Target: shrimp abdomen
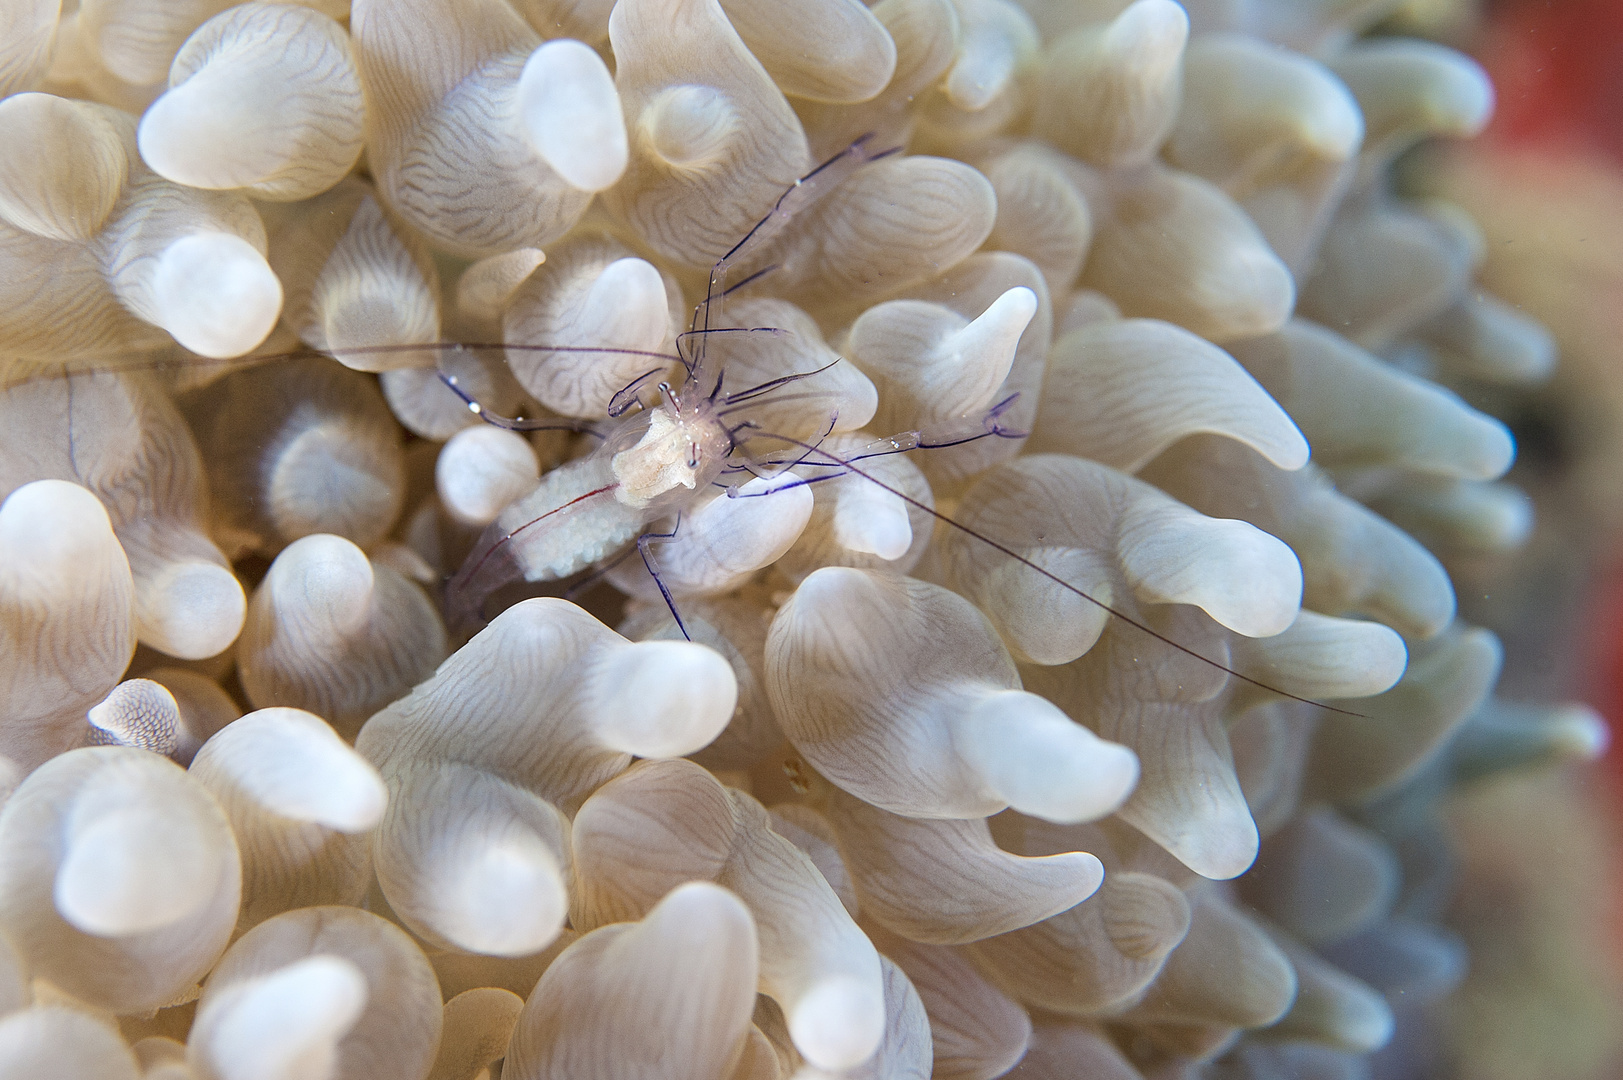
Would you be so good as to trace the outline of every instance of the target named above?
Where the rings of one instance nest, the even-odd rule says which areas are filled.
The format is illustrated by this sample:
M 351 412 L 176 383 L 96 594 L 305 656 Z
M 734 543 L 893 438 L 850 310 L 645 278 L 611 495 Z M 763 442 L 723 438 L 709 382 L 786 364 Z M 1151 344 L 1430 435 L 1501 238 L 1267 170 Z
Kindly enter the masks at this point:
M 636 537 L 647 515 L 615 498 L 617 483 L 607 455 L 600 452 L 547 473 L 530 494 L 509 505 L 483 533 L 456 575 L 446 584 L 445 611 L 452 627 L 476 626 L 483 621 L 481 612 L 486 599 L 496 590 L 516 581 L 542 582 L 565 577 L 609 557 Z

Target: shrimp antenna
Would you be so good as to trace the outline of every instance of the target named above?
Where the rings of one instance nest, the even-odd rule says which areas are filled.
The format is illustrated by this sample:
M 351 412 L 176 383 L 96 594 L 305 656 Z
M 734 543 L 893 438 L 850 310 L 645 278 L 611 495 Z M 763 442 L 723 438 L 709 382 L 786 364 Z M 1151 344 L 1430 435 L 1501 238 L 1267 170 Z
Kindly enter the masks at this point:
M 526 419 L 521 416 L 507 417 L 489 410 L 471 394 L 461 387 L 457 376 L 440 371 L 439 376 L 442 383 L 464 402 L 469 411 L 487 424 L 515 432 L 525 432 L 547 430 L 564 430 L 591 435 L 600 439 L 604 436 L 591 421 L 560 417 L 544 419 Z
M 794 373 L 769 380 L 746 389 L 725 395 L 721 400 L 724 405 L 730 406 L 742 404 L 786 385 L 814 376 L 830 369 L 840 362 L 843 358 L 837 357 L 832 361 L 811 371 Z
M 782 334 L 783 330 L 777 327 L 707 327 L 700 329 L 691 329 L 677 335 L 676 341 L 679 354 L 683 352 L 683 346 L 689 338 L 699 337 L 707 339 L 710 335 L 729 334 L 752 334 L 759 333 Z M 683 356 L 681 361 L 689 379 L 696 379 L 698 375 L 699 359 L 690 360 Z
M 781 264 L 771 264 L 749 275 L 737 282 L 729 286 L 719 294 L 718 298 L 725 298 L 735 292 L 755 282 L 781 268 Z
M 733 290 L 722 288 L 725 277 L 732 267 L 762 248 L 784 230 L 796 214 L 803 211 L 838 185 L 859 167 L 869 162 L 901 152 L 900 146 L 877 151 L 869 148 L 876 135 L 869 133 L 861 136 L 796 181 L 780 195 L 772 210 L 762 218 L 712 266 L 705 298 L 695 311 L 693 327 L 709 330 L 712 303 Z M 775 268 L 769 267 L 755 273 L 735 287 L 744 285 Z
M 384 355 L 406 352 L 436 352 L 442 364 L 445 355 L 460 351 L 471 352 L 503 351 L 557 353 L 594 353 L 644 356 L 669 362 L 686 362 L 682 356 L 661 351 L 608 346 L 530 344 L 526 343 L 437 341 L 322 348 L 308 346 L 277 352 L 218 359 L 198 356 L 136 358 L 126 363 L 115 357 L 63 362 L 11 361 L 0 363 L 0 387 L 20 385 L 41 379 L 110 372 L 160 371 L 171 368 L 218 369 L 223 375 L 264 363 L 321 356 L 326 357 Z
M 1293 694 L 1246 675 L 1206 656 L 1162 633 L 1114 606 L 1100 600 L 1003 544 L 964 525 L 853 464 L 853 459 L 844 459 L 813 444 L 784 435 L 761 433 L 765 436 L 792 444 L 828 459 L 828 464 L 837 466 L 865 479 L 914 508 L 998 551 L 1125 623 L 1194 659 L 1258 689 L 1337 714 L 1367 720 L 1366 715 Z M 736 497 L 736 489 L 729 489 L 729 496 Z
M 877 441 L 862 452 L 848 457 L 847 461 L 858 461 L 921 449 L 944 449 L 967 444 L 991 437 L 1016 440 L 1028 438 L 1029 433 L 1004 427 L 997 418 L 1021 396 L 1016 391 L 994 405 L 981 417 L 979 429 L 960 435 L 950 429 L 936 437 L 928 437 L 921 431 L 910 431 Z M 737 445 L 736 433 L 748 429 L 756 430 L 761 438 L 771 439 L 780 437 L 763 430 L 758 423 L 746 421 L 728 430 Z M 824 395 L 809 392 L 776 399 L 780 403 L 801 400 L 813 400 Z M 805 462 L 803 456 L 795 464 L 803 464 L 809 468 L 840 468 L 833 462 Z M 717 415 L 723 417 L 746 406 L 718 410 Z M 766 460 L 765 464 L 784 464 Z
M 292 358 L 311 354 L 337 357 L 341 355 L 368 355 L 431 350 L 448 353 L 459 351 L 477 352 L 501 350 L 522 352 L 607 354 L 640 356 L 680 362 L 680 356 L 660 351 L 601 345 L 551 345 L 516 342 L 443 342 L 397 343 L 324 349 L 309 347 L 284 353 L 261 356 L 244 356 L 241 360 L 256 361 Z

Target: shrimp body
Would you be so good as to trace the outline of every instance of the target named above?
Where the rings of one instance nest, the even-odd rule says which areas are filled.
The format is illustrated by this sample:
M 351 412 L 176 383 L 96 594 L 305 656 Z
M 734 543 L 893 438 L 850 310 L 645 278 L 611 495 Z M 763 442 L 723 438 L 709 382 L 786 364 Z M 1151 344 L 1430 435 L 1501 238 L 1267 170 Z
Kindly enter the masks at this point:
M 484 601 L 496 590 L 514 581 L 540 582 L 560 579 L 608 558 L 635 539 L 649 523 L 682 508 L 718 477 L 733 443 L 711 400 L 698 393 L 680 395 L 661 383 L 664 400 L 642 414 L 630 417 L 591 455 L 546 473 L 532 492 L 509 505 L 484 532 L 446 589 L 446 612 L 453 625 L 477 624 Z
M 508 556 L 524 580 L 539 582 L 565 577 L 616 552 L 637 534 L 646 515 L 617 498 L 621 490 L 606 456 L 596 453 L 545 474 L 533 492 L 508 506 L 487 529 L 482 542 L 506 543 Z

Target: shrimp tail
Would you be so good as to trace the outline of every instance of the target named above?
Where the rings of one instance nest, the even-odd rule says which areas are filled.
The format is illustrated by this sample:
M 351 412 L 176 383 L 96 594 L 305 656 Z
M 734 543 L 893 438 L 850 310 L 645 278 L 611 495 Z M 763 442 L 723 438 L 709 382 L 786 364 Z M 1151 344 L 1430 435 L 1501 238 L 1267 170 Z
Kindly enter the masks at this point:
M 505 586 L 523 580 L 525 573 L 512 542 L 512 535 L 499 519 L 483 531 L 460 568 L 443 586 L 442 607 L 447 628 L 456 636 L 470 636 L 485 625 L 484 608 L 491 595 Z

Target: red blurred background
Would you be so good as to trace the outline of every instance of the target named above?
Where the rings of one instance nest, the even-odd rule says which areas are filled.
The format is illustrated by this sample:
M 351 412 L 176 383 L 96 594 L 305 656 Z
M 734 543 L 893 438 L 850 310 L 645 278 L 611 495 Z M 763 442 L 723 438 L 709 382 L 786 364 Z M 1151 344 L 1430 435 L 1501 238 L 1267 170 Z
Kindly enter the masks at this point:
M 1494 120 L 1483 138 L 1427 152 L 1421 180 L 1425 190 L 1464 205 L 1481 226 L 1487 246 L 1480 284 L 1549 326 L 1560 349 L 1560 365 L 1550 383 L 1523 396 L 1476 402 L 1509 422 L 1519 441 L 1519 462 L 1510 479 L 1533 495 L 1539 524 L 1527 549 L 1494 565 L 1453 567 L 1464 618 L 1495 630 L 1507 644 L 1501 696 L 1530 701 L 1584 700 L 1599 710 L 1616 734 L 1623 733 L 1623 0 L 1418 0 L 1408 10 L 1435 16 L 1434 24 L 1392 28 L 1439 37 L 1479 58 L 1493 79 L 1499 100 Z M 1454 915 L 1472 950 L 1472 975 L 1456 1000 L 1448 1076 L 1474 1080 L 1535 1076 L 1623 1080 L 1623 751 L 1615 748 L 1599 761 L 1505 783 L 1503 792 L 1467 795 L 1453 822 L 1462 853 L 1462 899 Z

